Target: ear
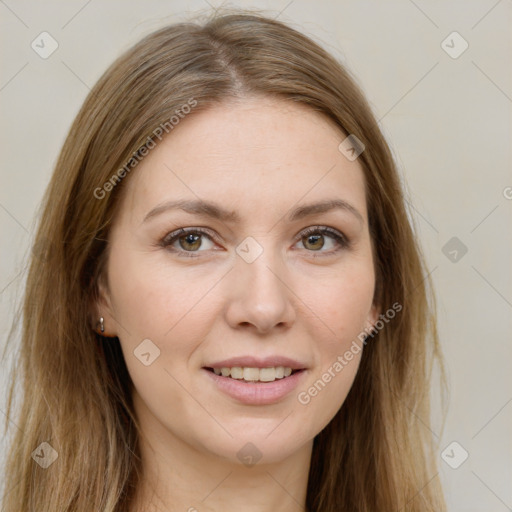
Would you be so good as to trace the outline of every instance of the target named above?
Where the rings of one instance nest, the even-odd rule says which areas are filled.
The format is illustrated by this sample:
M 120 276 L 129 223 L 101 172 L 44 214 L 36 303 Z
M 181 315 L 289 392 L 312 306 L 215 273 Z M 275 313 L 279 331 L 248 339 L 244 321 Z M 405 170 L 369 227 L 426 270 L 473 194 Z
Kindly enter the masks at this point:
M 90 311 L 91 323 L 93 330 L 104 337 L 117 337 L 117 324 L 114 316 L 110 293 L 105 277 L 102 273 L 98 278 L 96 282 L 90 307 Z M 101 316 L 103 319 L 104 332 L 101 332 L 100 327 L 100 320 Z

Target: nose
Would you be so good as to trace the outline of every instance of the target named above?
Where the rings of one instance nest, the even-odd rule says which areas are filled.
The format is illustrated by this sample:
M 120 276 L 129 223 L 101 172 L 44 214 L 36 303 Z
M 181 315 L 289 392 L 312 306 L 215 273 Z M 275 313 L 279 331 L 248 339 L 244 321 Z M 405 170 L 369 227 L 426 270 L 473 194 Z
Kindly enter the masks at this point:
M 275 328 L 285 329 L 290 328 L 295 319 L 294 294 L 289 283 L 290 279 L 283 262 L 277 256 L 273 257 L 270 250 L 266 250 L 254 261 L 249 263 L 242 258 L 237 257 L 232 271 L 228 273 L 229 279 L 227 283 L 229 301 L 226 311 L 226 319 L 232 328 L 237 329 L 243 328 L 250 329 L 259 334 L 265 334 L 271 332 Z

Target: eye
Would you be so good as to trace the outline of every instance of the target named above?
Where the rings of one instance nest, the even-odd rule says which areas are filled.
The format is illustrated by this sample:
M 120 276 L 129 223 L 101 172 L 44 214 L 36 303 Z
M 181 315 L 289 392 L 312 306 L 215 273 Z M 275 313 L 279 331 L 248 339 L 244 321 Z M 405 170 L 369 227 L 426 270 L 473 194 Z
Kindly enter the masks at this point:
M 344 248 L 348 248 L 350 244 L 348 239 L 341 233 L 335 229 L 323 226 L 313 226 L 301 232 L 296 243 L 302 242 L 309 252 L 318 252 L 325 257 L 333 254 Z M 165 236 L 160 243 L 161 246 L 168 248 L 179 256 L 190 257 L 199 257 L 193 253 L 203 252 L 200 248 L 207 250 L 212 249 L 212 245 L 203 247 L 204 237 L 212 244 L 214 236 L 207 230 L 200 228 L 181 228 Z M 326 244 L 325 239 L 331 239 L 331 242 Z M 331 250 L 320 250 L 327 246 Z M 312 257 L 318 257 L 316 254 Z M 179 247 L 175 246 L 179 243 Z
M 344 248 L 349 248 L 349 241 L 343 234 L 332 228 L 321 226 L 314 226 L 305 230 L 300 233 L 298 242 L 302 242 L 309 252 L 320 252 L 324 255 L 331 255 Z M 329 250 L 321 251 L 326 246 L 325 239 L 330 238 L 331 242 L 326 244 Z
M 174 252 L 178 253 L 179 256 L 192 257 L 198 257 L 190 253 L 199 252 L 203 252 L 198 250 L 203 244 L 203 238 L 205 235 L 212 244 L 212 236 L 205 230 L 198 228 L 187 229 L 182 228 L 177 231 L 170 233 L 161 241 L 161 246 L 170 248 Z M 180 248 L 173 247 L 175 243 L 179 244 Z M 206 250 L 210 249 L 212 247 L 207 247 Z

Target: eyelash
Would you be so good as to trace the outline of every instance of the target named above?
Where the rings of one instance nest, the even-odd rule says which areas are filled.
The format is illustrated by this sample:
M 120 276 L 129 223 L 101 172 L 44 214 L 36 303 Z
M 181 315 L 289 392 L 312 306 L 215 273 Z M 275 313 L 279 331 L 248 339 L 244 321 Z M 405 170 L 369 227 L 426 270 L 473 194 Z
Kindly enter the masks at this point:
M 350 246 L 350 241 L 346 236 L 335 229 L 323 226 L 312 226 L 302 231 L 295 241 L 295 244 L 305 237 L 315 234 L 327 235 L 335 240 L 339 244 L 336 249 L 328 251 L 310 251 L 314 258 L 328 256 L 332 255 L 343 249 L 348 249 Z M 215 238 L 210 232 L 202 228 L 181 228 L 168 234 L 160 241 L 160 246 L 167 248 L 181 257 L 199 257 L 199 254 L 194 254 L 202 251 L 191 251 L 177 250 L 170 247 L 178 238 L 191 233 L 205 235 L 213 241 Z M 316 252 L 321 252 L 320 255 L 313 254 Z

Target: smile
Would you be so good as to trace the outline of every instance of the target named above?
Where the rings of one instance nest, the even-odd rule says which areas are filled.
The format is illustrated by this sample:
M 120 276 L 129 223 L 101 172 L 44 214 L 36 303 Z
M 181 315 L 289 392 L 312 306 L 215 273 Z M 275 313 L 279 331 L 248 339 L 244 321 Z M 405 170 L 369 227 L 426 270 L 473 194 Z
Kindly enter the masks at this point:
M 303 380 L 308 372 L 304 369 L 297 369 L 293 370 L 289 367 L 270 367 L 266 368 L 246 367 L 227 367 L 217 368 L 205 367 L 201 369 L 216 389 L 240 403 L 248 405 L 268 405 L 273 404 L 289 396 L 292 392 Z
M 268 367 L 264 368 L 250 367 L 237 367 L 207 368 L 209 370 L 213 372 L 217 375 L 237 380 L 242 380 L 248 382 L 272 382 L 276 380 L 285 378 L 300 370 L 293 370 L 290 367 L 279 366 L 275 367 Z

